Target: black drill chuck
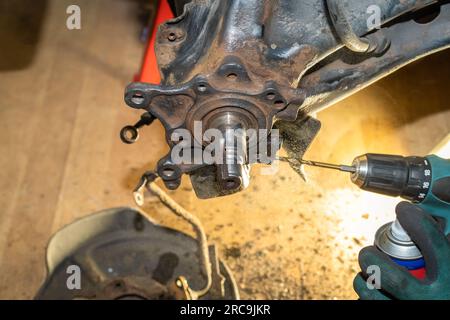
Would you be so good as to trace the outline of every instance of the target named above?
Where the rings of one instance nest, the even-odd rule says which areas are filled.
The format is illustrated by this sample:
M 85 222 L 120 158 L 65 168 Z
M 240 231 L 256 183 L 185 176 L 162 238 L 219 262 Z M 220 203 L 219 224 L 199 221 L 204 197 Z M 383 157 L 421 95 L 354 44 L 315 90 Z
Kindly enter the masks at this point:
M 396 197 L 399 196 L 409 201 L 416 202 L 421 202 L 426 196 L 430 188 L 432 176 L 431 173 L 431 165 L 427 159 L 422 157 L 405 157 L 392 155 L 376 154 L 367 154 L 356 158 L 352 166 L 357 169 L 351 176 L 353 182 L 362 189 L 368 191 Z

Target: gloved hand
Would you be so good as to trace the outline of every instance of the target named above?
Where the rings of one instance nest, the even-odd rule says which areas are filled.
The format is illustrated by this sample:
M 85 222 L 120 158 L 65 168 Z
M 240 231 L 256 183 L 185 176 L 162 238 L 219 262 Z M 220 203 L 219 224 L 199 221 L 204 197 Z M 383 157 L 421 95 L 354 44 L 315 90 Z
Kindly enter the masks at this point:
M 446 237 L 441 231 L 437 222 L 428 214 L 419 207 L 407 202 L 402 202 L 396 207 L 396 212 L 399 222 L 422 252 L 426 265 L 426 279 L 418 280 L 405 269 L 392 261 L 389 256 L 372 246 L 364 248 L 359 255 L 359 262 L 362 272 L 357 275 L 354 281 L 354 289 L 362 300 L 380 300 L 393 299 L 410 300 L 450 299 L 450 237 Z M 381 290 L 369 289 L 366 282 L 367 277 L 366 270 L 371 265 L 379 266 L 381 273 Z

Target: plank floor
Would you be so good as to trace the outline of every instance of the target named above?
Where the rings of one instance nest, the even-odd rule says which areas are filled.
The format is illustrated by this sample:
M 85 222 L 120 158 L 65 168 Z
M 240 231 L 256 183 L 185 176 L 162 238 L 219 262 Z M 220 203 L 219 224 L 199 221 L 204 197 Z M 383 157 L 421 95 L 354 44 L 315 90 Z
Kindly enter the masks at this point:
M 82 9 L 82 30 L 70 31 L 66 28 L 66 8 L 73 0 L 41 0 L 37 1 L 4 1 L 7 11 L 23 18 L 21 23 L 13 24 L 10 15 L 0 12 L 0 132 L 0 298 L 32 298 L 45 276 L 45 247 L 51 235 L 64 225 L 90 213 L 110 207 L 133 205 L 131 191 L 143 171 L 152 167 L 167 150 L 159 123 L 145 129 L 139 142 L 133 146 L 123 145 L 118 138 L 119 129 L 126 124 L 134 123 L 139 114 L 124 106 L 123 97 L 124 88 L 138 69 L 144 46 L 139 40 L 140 27 L 138 2 L 123 0 L 76 0 Z M 252 186 L 247 192 L 227 198 L 202 201 L 195 199 L 187 181 L 174 196 L 180 203 L 200 216 L 210 236 L 224 253 L 237 246 L 243 252 L 240 260 L 224 254 L 241 286 L 243 298 L 264 298 L 283 297 L 284 293 L 289 298 L 354 298 L 350 283 L 356 268 L 356 254 L 362 245 L 371 242 L 371 235 L 345 234 L 345 206 L 330 214 L 340 216 L 327 224 L 329 217 L 320 213 L 327 209 L 324 194 L 341 190 L 340 184 L 346 184 L 351 192 L 357 193 L 342 176 L 311 170 L 312 187 L 306 187 L 288 167 L 281 165 L 280 174 L 270 178 L 258 175 L 258 170 L 254 170 Z M 450 118 L 448 93 L 450 89 L 450 52 L 443 52 L 409 67 L 319 114 L 324 128 L 309 152 L 311 159 L 348 162 L 356 155 L 369 151 L 425 154 L 450 131 Z M 284 279 L 291 279 L 298 289 L 276 287 L 271 278 L 261 276 L 258 288 L 254 288 L 255 278 L 253 273 L 261 262 L 252 256 L 257 250 L 270 252 L 275 243 L 283 248 L 265 259 L 267 268 L 275 270 L 283 263 Z M 152 203 L 145 208 L 160 220 L 177 225 L 158 204 Z M 349 248 L 348 261 L 339 262 L 340 251 L 333 248 L 338 237 Z M 323 266 L 341 275 L 333 280 L 323 276 Z M 23 3 L 33 6 L 33 15 L 26 15 Z M 362 207 L 358 215 L 373 209 Z M 352 238 L 358 238 L 359 244 L 352 244 Z

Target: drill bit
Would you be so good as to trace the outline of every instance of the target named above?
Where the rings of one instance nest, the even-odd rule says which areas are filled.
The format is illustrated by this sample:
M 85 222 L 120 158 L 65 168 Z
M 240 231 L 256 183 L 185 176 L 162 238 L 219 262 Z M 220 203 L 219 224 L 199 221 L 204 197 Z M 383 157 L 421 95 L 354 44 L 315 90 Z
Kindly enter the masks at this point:
M 356 168 L 354 166 L 342 165 L 338 165 L 320 162 L 301 159 L 293 159 L 286 157 L 279 157 L 278 160 L 293 163 L 297 163 L 305 165 L 318 167 L 330 169 L 337 170 L 345 172 L 354 173 L 356 172 Z
M 331 164 L 327 163 L 312 161 L 305 160 L 301 159 L 299 162 L 305 165 L 318 167 L 330 169 L 337 170 L 345 172 L 354 173 L 356 172 L 356 168 L 354 166 L 342 165 Z

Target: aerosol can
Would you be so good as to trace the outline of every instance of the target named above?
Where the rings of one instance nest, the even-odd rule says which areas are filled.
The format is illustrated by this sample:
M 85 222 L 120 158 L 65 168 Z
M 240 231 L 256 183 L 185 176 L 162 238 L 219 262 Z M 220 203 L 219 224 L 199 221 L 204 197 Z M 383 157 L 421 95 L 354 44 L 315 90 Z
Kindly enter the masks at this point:
M 425 262 L 420 251 L 400 224 L 398 220 L 395 221 L 386 224 L 379 228 L 375 236 L 375 245 L 382 251 L 391 257 L 392 260 L 398 264 L 408 269 L 410 273 L 420 280 L 426 277 Z

